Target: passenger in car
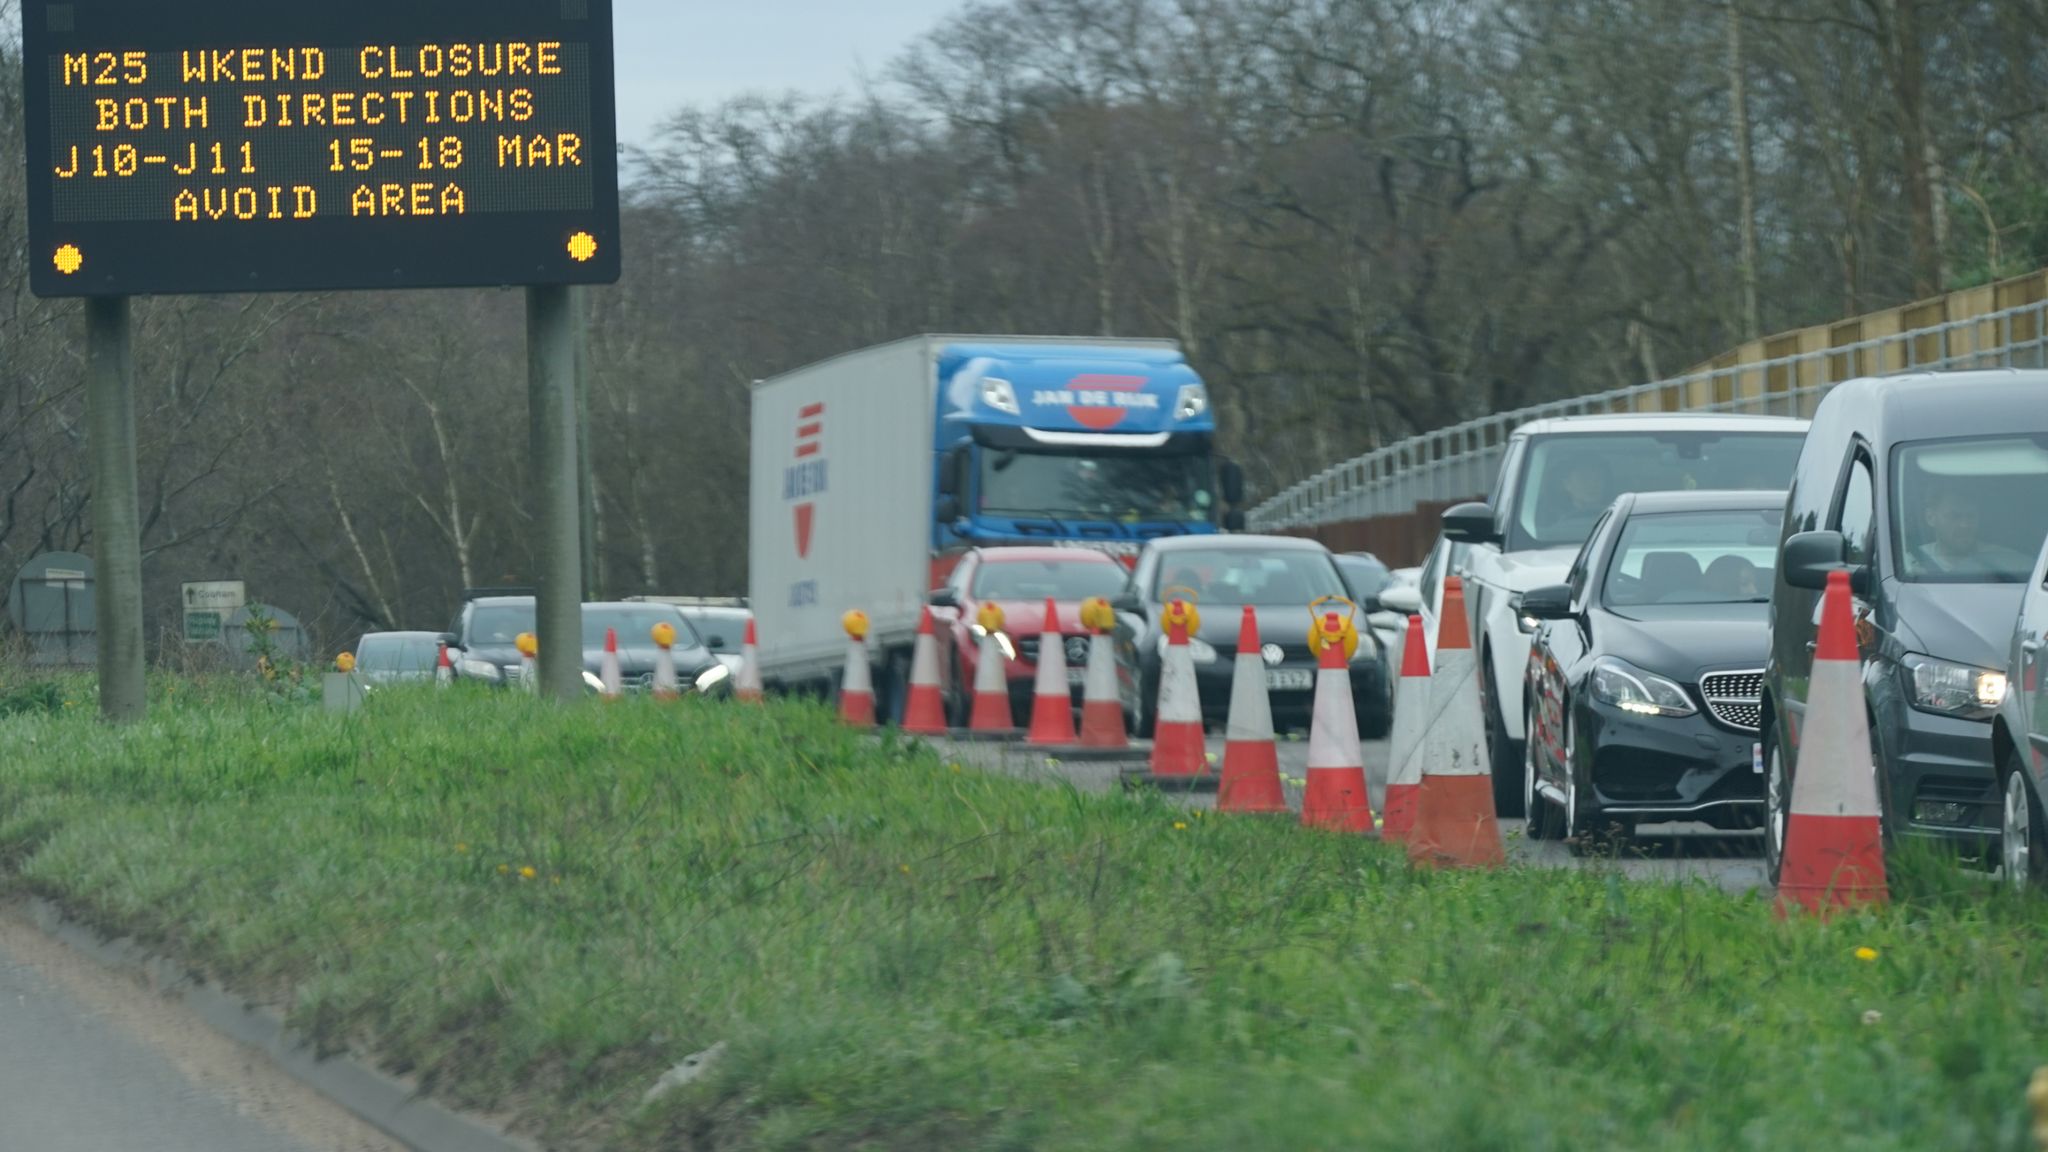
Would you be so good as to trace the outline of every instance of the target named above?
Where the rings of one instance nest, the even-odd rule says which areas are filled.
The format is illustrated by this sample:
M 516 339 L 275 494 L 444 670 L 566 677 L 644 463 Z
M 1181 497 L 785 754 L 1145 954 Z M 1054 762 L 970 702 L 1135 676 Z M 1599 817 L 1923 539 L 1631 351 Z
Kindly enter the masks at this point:
M 1703 582 L 1708 592 L 1718 600 L 1745 602 L 1760 598 L 1760 581 L 1756 567 L 1743 557 L 1725 554 L 1711 563 L 1705 571 Z

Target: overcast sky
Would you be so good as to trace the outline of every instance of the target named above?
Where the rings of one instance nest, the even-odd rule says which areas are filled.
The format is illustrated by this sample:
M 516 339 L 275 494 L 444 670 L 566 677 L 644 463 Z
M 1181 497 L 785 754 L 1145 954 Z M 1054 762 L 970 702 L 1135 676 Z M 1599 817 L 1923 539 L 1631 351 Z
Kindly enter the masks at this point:
M 655 124 L 685 104 L 710 104 L 748 92 L 798 91 L 819 96 L 853 92 L 862 69 L 879 79 L 889 61 L 961 4 L 962 0 L 615 0 L 620 138 L 630 144 L 645 144 Z

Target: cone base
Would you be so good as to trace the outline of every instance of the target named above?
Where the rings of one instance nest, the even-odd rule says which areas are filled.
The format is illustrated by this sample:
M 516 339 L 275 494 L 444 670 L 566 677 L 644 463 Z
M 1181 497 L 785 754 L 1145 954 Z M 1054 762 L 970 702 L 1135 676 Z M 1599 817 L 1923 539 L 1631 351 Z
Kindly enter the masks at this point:
M 1034 699 L 1032 724 L 1026 741 L 1035 746 L 1052 746 L 1075 745 L 1078 741 L 1073 719 L 1071 696 L 1064 692 L 1056 696 L 1039 696 Z
M 1426 775 L 1417 791 L 1414 826 L 1406 836 L 1411 863 L 1442 867 L 1498 867 L 1505 863 L 1504 849 L 1497 822 L 1491 775 L 1482 774 L 1451 776 Z
M 1156 722 L 1150 765 L 1153 774 L 1161 777 L 1209 775 L 1207 759 L 1205 734 L 1199 721 L 1174 722 Z
M 1279 771 L 1277 749 L 1270 740 L 1258 741 L 1234 741 L 1226 744 L 1217 807 L 1218 812 L 1260 814 L 1278 814 L 1292 811 L 1286 802 Z
M 738 702 L 759 704 L 765 702 L 765 693 L 755 690 L 741 690 L 735 692 L 735 698 Z
M 1126 729 L 1124 715 L 1121 705 L 1114 701 L 1090 701 L 1084 703 L 1082 724 L 1079 736 L 1080 746 L 1096 748 L 1126 748 L 1130 743 Z
M 970 719 L 970 731 L 1009 732 L 1017 729 L 1010 707 L 1007 692 L 999 695 L 976 695 Z
M 1363 766 L 1344 768 L 1308 768 L 1301 820 L 1302 826 L 1372 835 L 1376 830 L 1370 804 L 1368 788 Z
M 910 690 L 906 703 L 905 717 L 900 727 L 906 733 L 918 735 L 944 735 L 947 731 L 943 702 L 938 688 L 931 686 L 913 686 Z
M 1888 901 L 1888 888 L 1879 818 L 1811 815 L 1794 812 L 1788 819 L 1785 854 L 1776 899 L 1780 917 L 1793 908 L 1825 915 L 1832 910 Z
M 839 712 L 840 720 L 847 725 L 857 727 L 874 727 L 876 720 L 873 696 L 866 694 L 844 694 L 841 698 Z
M 1149 748 L 1130 746 L 1109 748 L 1076 743 L 1065 745 L 1026 744 L 1030 751 L 1052 760 L 1083 763 L 1147 762 L 1149 755 Z
M 1420 786 L 1416 784 L 1388 785 L 1384 798 L 1385 808 L 1383 815 L 1382 836 L 1390 841 L 1405 842 L 1410 838 L 1415 822 Z
M 1025 736 L 1022 730 L 1013 728 L 995 728 L 991 729 L 950 729 L 944 735 L 951 741 L 966 743 L 1003 743 L 1019 741 Z

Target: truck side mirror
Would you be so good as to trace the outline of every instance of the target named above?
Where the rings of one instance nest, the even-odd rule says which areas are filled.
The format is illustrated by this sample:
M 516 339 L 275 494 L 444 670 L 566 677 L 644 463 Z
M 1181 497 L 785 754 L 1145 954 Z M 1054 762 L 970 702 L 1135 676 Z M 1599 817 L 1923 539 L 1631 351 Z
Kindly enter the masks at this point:
M 1244 473 L 1240 465 L 1233 461 L 1224 461 L 1221 466 L 1219 478 L 1224 502 L 1229 505 L 1240 505 L 1245 499 Z
M 957 609 L 959 605 L 957 596 L 951 588 L 941 588 L 930 591 L 927 599 L 930 606 L 951 609 Z
M 961 508 L 959 500 L 954 495 L 944 495 L 939 498 L 935 505 L 935 520 L 942 524 L 950 524 L 961 517 Z

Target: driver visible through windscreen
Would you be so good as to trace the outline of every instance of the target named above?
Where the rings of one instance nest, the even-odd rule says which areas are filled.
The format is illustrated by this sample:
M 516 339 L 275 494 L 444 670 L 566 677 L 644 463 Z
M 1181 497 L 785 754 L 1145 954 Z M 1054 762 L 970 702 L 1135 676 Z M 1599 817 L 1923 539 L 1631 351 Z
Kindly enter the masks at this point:
M 2048 436 L 1999 436 L 1903 444 L 1896 449 L 1893 510 L 1901 579 L 1917 583 L 2020 583 L 2028 579 L 2048 528 Z
M 1602 511 L 1621 493 L 1705 490 L 1773 490 L 1787 486 L 1803 444 L 1803 433 L 1634 432 L 1573 434 L 1539 437 L 1532 441 L 1509 526 L 1509 550 L 1578 546 L 1586 537 Z
M 1005 450 L 984 451 L 980 488 L 980 510 L 986 514 L 1138 522 L 1209 521 L 1213 504 L 1210 461 L 1203 456 L 1092 456 L 1039 454 Z

